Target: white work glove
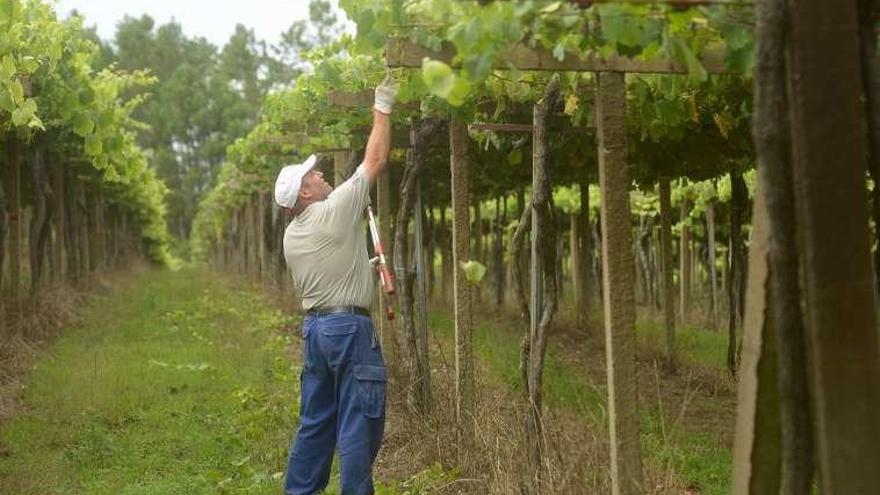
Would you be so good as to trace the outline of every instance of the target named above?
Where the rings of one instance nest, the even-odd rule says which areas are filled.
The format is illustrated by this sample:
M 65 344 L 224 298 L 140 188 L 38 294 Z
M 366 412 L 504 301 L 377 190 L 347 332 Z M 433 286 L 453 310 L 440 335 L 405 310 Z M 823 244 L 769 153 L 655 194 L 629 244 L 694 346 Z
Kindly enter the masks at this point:
M 391 114 L 396 98 L 398 87 L 392 76 L 388 74 L 380 85 L 375 88 L 375 99 L 374 108 L 380 112 L 387 114 Z

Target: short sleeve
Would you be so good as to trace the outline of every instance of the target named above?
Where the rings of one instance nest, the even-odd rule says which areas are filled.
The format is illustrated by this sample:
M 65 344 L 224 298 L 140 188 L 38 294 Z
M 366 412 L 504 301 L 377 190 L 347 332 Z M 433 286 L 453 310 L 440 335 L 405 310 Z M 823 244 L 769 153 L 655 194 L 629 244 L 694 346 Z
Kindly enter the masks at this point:
M 343 222 L 350 222 L 362 219 L 363 212 L 369 202 L 370 184 L 362 163 L 348 180 L 344 182 L 330 193 L 326 200 L 328 210 L 332 223 Z

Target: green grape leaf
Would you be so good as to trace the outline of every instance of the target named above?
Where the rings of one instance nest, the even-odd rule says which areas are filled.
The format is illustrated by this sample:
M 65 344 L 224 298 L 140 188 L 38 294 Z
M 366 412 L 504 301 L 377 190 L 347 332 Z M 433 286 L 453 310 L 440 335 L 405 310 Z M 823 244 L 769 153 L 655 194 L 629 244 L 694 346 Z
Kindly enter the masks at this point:
M 753 46 L 749 46 L 745 48 L 729 49 L 725 56 L 725 64 L 733 72 L 748 74 L 753 70 L 755 63 L 755 51 Z
M 4 110 L 10 113 L 15 110 L 15 104 L 13 100 L 12 96 L 8 90 L 0 85 L 0 109 Z
M 459 265 L 465 274 L 465 278 L 472 284 L 479 284 L 486 274 L 487 268 L 479 262 L 474 260 L 470 260 L 466 262 L 462 261 Z
M 429 91 L 438 96 L 445 98 L 450 92 L 455 81 L 455 77 L 450 66 L 442 62 L 433 60 L 427 58 L 423 61 L 422 70 L 422 77 Z
M 690 76 L 700 82 L 705 82 L 708 78 L 708 73 L 702 63 L 690 49 L 685 49 L 685 57 Z
M 470 85 L 466 80 L 456 75 L 452 70 L 450 66 L 442 62 L 425 58 L 423 62 L 422 71 L 422 77 L 426 85 L 429 92 L 437 96 L 446 100 L 452 106 L 460 106 L 463 104 L 470 92 Z
M 522 148 L 517 147 L 510 152 L 507 156 L 507 162 L 511 165 L 516 166 L 522 164 L 523 158 Z
M 564 43 L 560 42 L 560 43 L 556 44 L 552 52 L 555 59 L 559 61 L 563 61 L 565 57 L 565 47 Z
M 561 1 L 557 1 L 548 5 L 541 10 L 542 13 L 553 13 L 557 11 L 561 8 L 562 4 L 562 2 Z
M 95 98 L 95 92 L 90 85 L 87 85 L 82 88 L 79 93 L 79 97 L 81 104 L 88 105 L 94 102 Z
M 35 114 L 37 109 L 36 102 L 32 99 L 27 99 L 17 108 L 12 113 L 12 122 L 14 126 L 23 126 L 30 123 Z
M 456 77 L 452 88 L 446 98 L 447 102 L 454 107 L 458 107 L 464 104 L 470 92 L 470 84 L 464 79 L 460 77 Z
M 708 74 L 702 63 L 693 51 L 687 46 L 683 40 L 677 37 L 671 37 L 667 39 L 672 58 L 684 64 L 688 68 L 689 76 L 694 80 L 701 82 L 705 82 L 708 78 Z
M 476 55 L 468 56 L 462 61 L 462 73 L 473 79 L 478 80 L 486 77 L 491 72 L 493 59 L 491 53 L 482 52 Z
M 24 92 L 23 87 L 20 81 L 16 79 L 11 82 L 8 88 L 13 101 L 17 105 L 22 103 L 24 99 Z
M 11 1 L 13 0 L 0 0 L 0 13 L 2 13 L 6 19 L 13 19 L 14 8 L 16 4 Z
M 114 109 L 108 109 L 100 113 L 98 120 L 97 127 L 104 129 L 110 128 L 113 124 L 114 116 Z
M 76 110 L 79 105 L 79 100 L 76 94 L 70 92 L 66 92 L 63 96 L 59 111 L 59 115 L 64 119 L 70 119 L 74 114 Z
M 105 145 L 107 152 L 113 153 L 118 151 L 122 149 L 124 145 L 124 140 L 122 135 L 118 134 L 113 134 L 107 141 Z
M 633 14 L 630 7 L 612 4 L 601 5 L 600 12 L 602 27 L 602 35 L 608 43 L 614 46 L 621 55 L 630 56 L 636 56 L 641 52 L 643 47 L 659 37 L 661 32 L 661 23 L 647 16 Z
M 9 80 L 14 76 L 16 72 L 16 68 L 15 63 L 11 55 L 4 55 L 0 60 L 0 80 Z
M 72 125 L 74 133 L 82 137 L 85 137 L 91 134 L 94 129 L 94 122 L 84 113 L 77 113 L 72 120 Z
M 38 70 L 39 66 L 39 61 L 32 56 L 23 56 L 20 60 L 20 69 L 22 73 L 27 74 L 32 74 Z
M 104 172 L 104 179 L 108 182 L 121 182 L 123 179 L 114 168 L 109 166 L 109 163 L 107 163 L 101 167 Z M 105 159 L 104 162 L 106 162 L 106 156 L 103 155 L 98 157 L 98 160 Z
M 63 55 L 64 46 L 60 43 L 56 43 L 49 49 L 49 54 L 52 60 L 56 61 L 60 60 Z
M 101 154 L 103 150 L 102 142 L 100 137 L 95 134 L 91 134 L 85 137 L 85 150 L 88 155 L 93 157 Z
M 733 25 L 728 28 L 723 30 L 725 41 L 728 49 L 738 50 L 744 48 L 753 48 L 755 38 L 751 28 Z
M 38 129 L 42 131 L 46 130 L 45 126 L 41 119 L 38 116 L 34 115 L 28 124 L 28 127 L 32 129 Z

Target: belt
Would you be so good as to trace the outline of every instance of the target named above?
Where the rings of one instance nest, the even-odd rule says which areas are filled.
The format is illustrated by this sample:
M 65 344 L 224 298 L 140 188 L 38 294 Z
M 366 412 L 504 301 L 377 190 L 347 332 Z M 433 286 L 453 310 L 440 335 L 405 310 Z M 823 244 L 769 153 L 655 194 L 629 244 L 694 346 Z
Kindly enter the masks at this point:
M 343 306 L 327 306 L 309 309 L 306 314 L 310 316 L 321 316 L 340 313 L 347 313 L 360 315 L 370 317 L 370 312 L 365 308 L 358 306 Z

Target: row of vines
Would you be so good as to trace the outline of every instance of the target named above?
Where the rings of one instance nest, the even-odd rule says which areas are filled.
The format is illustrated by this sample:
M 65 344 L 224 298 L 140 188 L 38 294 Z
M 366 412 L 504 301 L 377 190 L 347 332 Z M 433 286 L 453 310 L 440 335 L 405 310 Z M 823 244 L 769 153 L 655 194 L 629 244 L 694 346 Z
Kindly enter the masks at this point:
M 125 73 L 111 68 L 96 72 L 92 67 L 99 50 L 84 31 L 79 17 L 60 21 L 50 6 L 41 1 L 6 0 L 0 3 L 0 135 L 2 182 L 0 189 L 0 276 L 2 300 L 13 314 L 28 310 L 27 302 L 39 289 L 60 284 L 75 284 L 85 281 L 94 271 L 114 267 L 136 256 L 162 263 L 170 262 L 163 200 L 166 188 L 149 164 L 148 154 L 135 143 L 135 134 L 141 125 L 130 117 L 155 79 L 143 72 Z

